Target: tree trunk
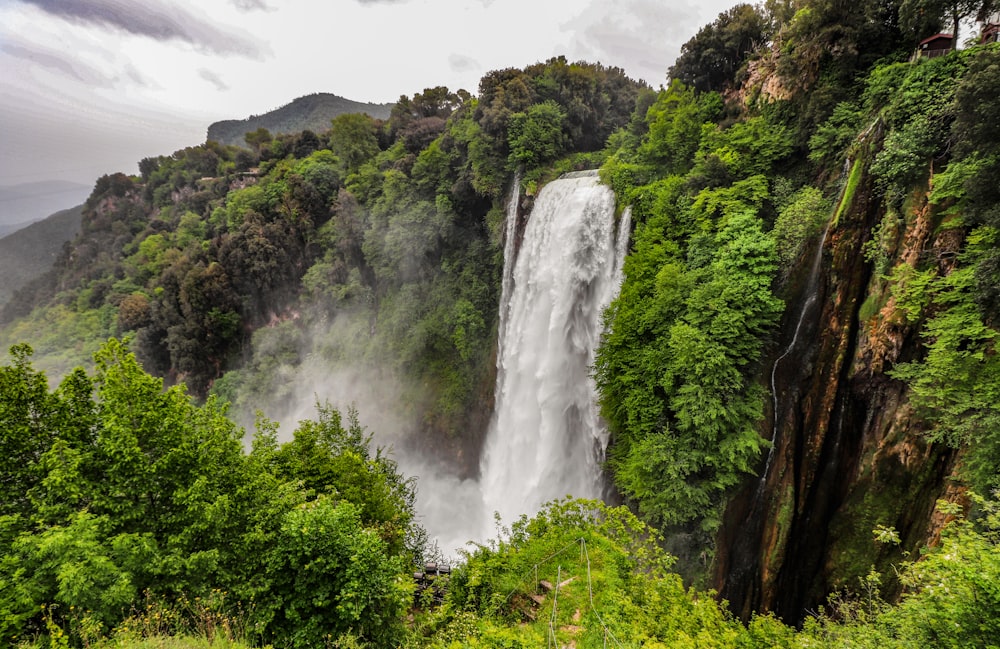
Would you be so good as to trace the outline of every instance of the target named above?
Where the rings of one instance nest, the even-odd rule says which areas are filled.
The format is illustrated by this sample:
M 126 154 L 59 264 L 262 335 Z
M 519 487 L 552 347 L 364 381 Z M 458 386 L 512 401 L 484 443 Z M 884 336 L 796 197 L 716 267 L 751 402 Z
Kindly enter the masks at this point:
M 953 36 L 951 46 L 952 51 L 957 50 L 959 36 L 960 18 L 961 18 L 957 7 L 954 7 L 952 11 L 953 25 Z

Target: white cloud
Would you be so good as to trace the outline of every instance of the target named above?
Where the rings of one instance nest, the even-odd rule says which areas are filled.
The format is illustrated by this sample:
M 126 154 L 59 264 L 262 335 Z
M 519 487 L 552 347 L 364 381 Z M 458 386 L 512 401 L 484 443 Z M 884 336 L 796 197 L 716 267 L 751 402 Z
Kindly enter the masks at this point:
M 570 53 L 576 58 L 601 61 L 606 64 L 622 67 L 631 75 L 645 80 L 655 87 L 664 83 L 667 69 L 675 60 L 681 45 L 694 35 L 700 25 L 699 11 L 685 2 L 666 3 L 655 0 L 623 0 L 612 7 L 599 0 L 593 0 L 581 14 L 562 24 L 562 29 L 571 34 Z

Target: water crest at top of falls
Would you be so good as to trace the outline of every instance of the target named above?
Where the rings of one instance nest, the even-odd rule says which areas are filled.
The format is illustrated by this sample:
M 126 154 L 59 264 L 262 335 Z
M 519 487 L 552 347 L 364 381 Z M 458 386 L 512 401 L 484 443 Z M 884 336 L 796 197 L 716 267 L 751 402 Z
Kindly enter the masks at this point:
M 596 172 L 569 174 L 546 185 L 536 199 L 515 261 L 513 244 L 505 246 L 504 301 L 501 305 L 495 413 L 487 438 L 481 462 L 481 485 L 486 516 L 498 511 L 507 525 L 522 514 L 534 514 L 546 501 L 568 495 L 596 498 L 602 493 L 601 465 L 608 437 L 596 405 L 596 391 L 591 371 L 602 328 L 602 313 L 619 289 L 630 224 L 625 214 L 616 237 L 613 192 L 599 182 Z M 513 237 L 515 206 L 508 210 L 507 238 Z

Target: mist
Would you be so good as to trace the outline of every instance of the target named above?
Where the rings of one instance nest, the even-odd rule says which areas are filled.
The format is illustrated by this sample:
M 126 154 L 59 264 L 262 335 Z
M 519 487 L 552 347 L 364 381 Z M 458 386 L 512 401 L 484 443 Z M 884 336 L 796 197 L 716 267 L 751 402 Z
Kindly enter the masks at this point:
M 379 448 L 398 464 L 402 476 L 415 479 L 417 522 L 427 531 L 442 560 L 455 561 L 470 541 L 481 542 L 489 532 L 492 516 L 483 511 L 483 497 L 477 480 L 460 477 L 454 461 L 428 444 L 426 432 L 421 429 L 421 413 L 427 401 L 426 390 L 385 363 L 374 359 L 371 351 L 372 331 L 368 312 L 340 313 L 334 318 L 303 332 L 292 319 L 258 331 L 253 340 L 253 362 L 248 370 L 239 370 L 241 384 L 235 399 L 233 417 L 247 429 L 249 442 L 256 411 L 278 424 L 279 442 L 289 442 L 300 421 L 317 418 L 317 404 L 328 404 L 346 415 L 352 407 L 371 439 L 371 449 Z

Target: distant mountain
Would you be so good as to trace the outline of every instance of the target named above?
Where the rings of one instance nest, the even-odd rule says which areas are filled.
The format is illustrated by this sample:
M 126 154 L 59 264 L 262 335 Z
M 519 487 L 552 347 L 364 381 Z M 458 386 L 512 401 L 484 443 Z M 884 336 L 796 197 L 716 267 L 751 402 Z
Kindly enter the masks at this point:
M 0 306 L 7 304 L 14 292 L 33 279 L 45 273 L 51 268 L 62 249 L 64 243 L 73 239 L 80 230 L 83 204 L 75 207 L 60 211 L 0 239 L 0 277 L 4 278 L 0 285 Z
M 24 221 L 26 222 L 21 222 L 9 224 L 0 224 L 0 238 L 4 237 L 30 225 L 33 221 Z
M 0 186 L 0 237 L 29 224 L 43 219 L 59 210 L 63 210 L 83 202 L 91 192 L 93 186 L 67 181 L 41 181 L 10 186 Z
M 352 113 L 365 113 L 374 118 L 387 119 L 394 104 L 377 104 L 356 102 L 339 96 L 327 93 L 317 93 L 295 99 L 291 103 L 262 115 L 255 115 L 243 120 L 225 120 L 211 124 L 208 129 L 207 139 L 230 145 L 246 146 L 244 135 L 262 127 L 274 134 L 295 133 L 308 129 L 317 132 L 328 130 L 332 119 L 338 115 Z

